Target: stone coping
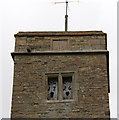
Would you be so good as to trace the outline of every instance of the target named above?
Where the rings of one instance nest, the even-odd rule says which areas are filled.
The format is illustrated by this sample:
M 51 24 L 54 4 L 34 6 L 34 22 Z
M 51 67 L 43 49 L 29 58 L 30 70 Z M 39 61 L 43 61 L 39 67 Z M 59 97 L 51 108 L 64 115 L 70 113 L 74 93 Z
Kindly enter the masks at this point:
M 29 32 L 20 32 L 14 35 L 16 37 L 29 37 L 44 36 L 61 36 L 59 37 L 64 36 L 85 36 L 83 35 L 88 36 L 100 36 L 105 35 L 107 34 L 102 31 L 70 31 L 66 32 L 62 31 L 37 31 L 31 32 L 27 31 Z
M 82 50 L 78 51 L 42 51 L 28 52 L 12 52 L 11 55 L 14 60 L 14 56 L 19 55 L 63 55 L 61 54 L 70 55 L 83 54 L 97 54 L 102 53 L 100 54 L 105 54 L 106 53 L 109 57 L 109 51 L 107 50 L 89 50 L 91 51 L 87 50 L 89 51 L 85 50 Z

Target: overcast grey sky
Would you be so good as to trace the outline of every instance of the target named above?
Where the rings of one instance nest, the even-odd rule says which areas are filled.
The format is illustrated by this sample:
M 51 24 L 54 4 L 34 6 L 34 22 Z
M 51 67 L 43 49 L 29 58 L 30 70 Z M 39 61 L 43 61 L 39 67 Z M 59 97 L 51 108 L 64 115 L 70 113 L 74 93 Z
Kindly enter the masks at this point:
M 1 70 L 0 72 L 1 76 L 0 83 L 1 81 L 2 94 L 0 97 L 2 101 L 1 103 L 0 101 L 0 107 L 2 104 L 2 111 L 0 108 L 0 116 L 5 117 L 10 117 L 11 105 L 12 88 L 13 84 L 13 73 L 14 63 L 11 56 L 10 57 L 10 53 L 14 51 L 15 41 L 14 34 L 15 34 L 20 31 L 64 31 L 64 24 L 65 8 L 65 4 L 59 4 L 53 5 L 50 3 L 54 0 L 1 0 L 0 3 L 0 14 L 1 12 L 0 19 L 0 32 L 1 36 L 0 41 L 0 56 Z M 69 16 L 69 21 L 68 25 L 69 27 L 68 31 L 78 31 L 97 30 L 101 30 L 106 33 L 107 33 L 107 41 L 108 45 L 107 45 L 110 55 L 110 87 L 111 91 L 110 96 L 110 101 L 111 117 L 117 117 L 117 62 L 117 0 L 80 0 L 80 2 L 70 3 L 69 4 L 68 14 Z M 58 1 L 66 1 L 64 0 L 55 0 Z M 72 0 L 75 1 L 77 0 Z M 0 93 L 1 95 L 1 90 Z

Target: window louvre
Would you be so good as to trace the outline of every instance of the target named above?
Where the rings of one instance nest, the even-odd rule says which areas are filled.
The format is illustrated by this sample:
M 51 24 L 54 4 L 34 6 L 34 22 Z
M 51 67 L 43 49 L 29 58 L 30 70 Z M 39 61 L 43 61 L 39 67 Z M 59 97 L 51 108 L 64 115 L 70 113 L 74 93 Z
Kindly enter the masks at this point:
M 67 76 L 69 77 L 62 77 L 63 83 L 63 99 L 72 99 L 72 76 Z
M 73 80 L 72 78 L 73 74 L 69 73 L 63 73 L 65 74 L 59 73 L 53 73 L 55 74 L 51 73 L 47 73 L 47 78 L 48 86 L 47 91 L 48 89 L 48 94 L 47 99 L 50 100 L 58 100 L 60 101 L 65 100 L 69 100 L 73 99 L 73 91 L 72 86 Z
M 58 77 L 49 77 L 48 80 L 48 100 L 58 100 Z

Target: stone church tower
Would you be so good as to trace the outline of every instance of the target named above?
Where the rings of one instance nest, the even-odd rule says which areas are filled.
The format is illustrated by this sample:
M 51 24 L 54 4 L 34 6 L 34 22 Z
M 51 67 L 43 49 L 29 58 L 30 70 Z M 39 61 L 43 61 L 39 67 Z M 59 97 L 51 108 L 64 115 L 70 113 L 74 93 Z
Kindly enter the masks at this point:
M 11 54 L 14 61 L 14 76 L 13 89 L 12 104 L 11 117 L 14 118 L 110 118 L 109 101 L 109 95 L 108 97 L 109 89 L 109 53 L 107 50 L 107 40 L 106 33 L 99 31 L 75 31 L 73 32 L 20 32 L 15 35 L 15 51 Z

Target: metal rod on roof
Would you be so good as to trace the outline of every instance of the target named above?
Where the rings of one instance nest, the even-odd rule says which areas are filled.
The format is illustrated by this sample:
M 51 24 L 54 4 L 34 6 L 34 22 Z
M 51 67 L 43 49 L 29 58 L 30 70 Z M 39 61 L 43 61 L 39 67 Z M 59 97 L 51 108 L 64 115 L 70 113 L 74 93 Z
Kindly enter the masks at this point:
M 64 2 L 53 2 L 53 4 L 64 3 L 66 3 L 66 8 L 65 21 L 65 32 L 69 31 L 68 30 L 68 13 L 67 15 L 68 2 L 77 2 L 75 1 L 67 1 L 67 0 Z M 76 1 L 79 2 L 79 0 Z
M 68 18 L 67 11 L 68 5 L 68 1 L 66 0 L 66 9 L 65 22 L 65 31 L 69 30 L 68 29 Z

